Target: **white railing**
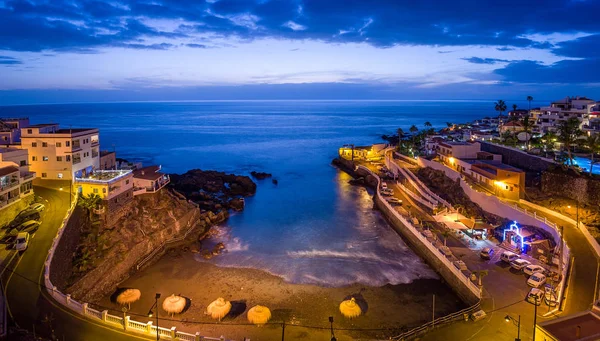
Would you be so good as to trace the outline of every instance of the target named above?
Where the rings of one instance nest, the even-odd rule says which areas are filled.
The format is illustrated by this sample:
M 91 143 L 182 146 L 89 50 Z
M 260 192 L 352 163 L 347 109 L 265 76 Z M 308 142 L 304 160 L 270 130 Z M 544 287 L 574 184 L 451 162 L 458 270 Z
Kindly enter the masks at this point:
M 411 191 L 403 185 L 400 183 L 395 184 L 406 193 L 413 199 L 419 202 L 434 211 L 437 206 L 437 204 L 435 204 L 435 205 L 428 201 L 423 199 L 422 198 Z
M 152 325 L 152 321 L 147 323 L 131 320 L 129 316 L 121 317 L 109 314 L 107 310 L 99 311 L 89 307 L 87 303 L 82 303 L 72 299 L 70 295 L 66 295 L 59 291 L 52 283 L 50 279 L 51 264 L 54 254 L 70 218 L 75 209 L 78 197 L 76 193 L 69 209 L 59 228 L 50 248 L 44 266 L 44 282 L 45 288 L 48 293 L 54 300 L 76 313 L 84 316 L 94 321 L 115 327 L 118 326 L 126 331 L 150 335 L 156 335 L 156 327 Z M 198 341 L 202 340 L 213 341 L 227 341 L 224 337 L 217 338 L 201 336 L 199 332 L 192 334 L 177 331 L 175 327 L 168 328 L 159 327 L 158 329 L 162 339 Z M 189 223 L 194 219 L 198 210 L 195 210 Z M 191 229 L 186 232 L 183 238 L 191 231 Z
M 465 276 L 465 274 L 460 271 L 442 254 L 440 250 L 425 237 L 407 220 L 400 214 L 381 196 L 379 188 L 380 178 L 366 167 L 362 166 L 357 166 L 360 168 L 368 172 L 377 179 L 378 183 L 376 194 L 378 201 L 382 203 L 389 213 L 391 213 L 395 218 L 399 220 L 401 224 L 426 246 L 430 253 L 434 254 L 439 261 L 446 266 L 454 276 L 468 288 L 472 292 L 474 296 L 480 299 L 481 297 L 481 289 Z

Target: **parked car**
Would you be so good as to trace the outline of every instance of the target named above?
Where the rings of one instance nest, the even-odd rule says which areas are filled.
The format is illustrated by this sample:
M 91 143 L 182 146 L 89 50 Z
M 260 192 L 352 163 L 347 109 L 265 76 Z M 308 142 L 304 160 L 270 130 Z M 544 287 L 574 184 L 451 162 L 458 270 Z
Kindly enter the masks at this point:
M 30 220 L 39 220 L 40 218 L 40 212 L 35 210 L 27 209 L 28 210 L 21 211 L 13 220 L 10 224 L 8 224 L 7 228 L 10 229 L 16 228 L 23 223 Z
M 392 197 L 386 199 L 389 203 L 397 205 L 402 205 L 402 200 Z
M 387 184 L 386 182 L 382 182 L 381 184 L 381 188 L 384 190 L 388 188 Z
M 537 272 L 543 273 L 544 271 L 545 273 L 545 269 L 541 266 L 533 264 L 529 265 L 528 265 L 524 268 L 523 269 L 524 273 L 531 276 L 532 275 Z
M 557 305 L 558 301 L 556 291 L 551 285 L 547 284 L 544 287 L 544 301 L 548 306 L 553 307 Z
M 16 229 L 20 231 L 20 232 L 24 232 L 33 233 L 38 229 L 41 223 L 41 222 L 34 220 L 30 220 L 22 224 Z
M 541 290 L 536 288 L 532 288 L 529 292 L 526 298 L 526 301 L 536 305 L 540 305 L 542 301 L 544 294 L 545 293 Z
M 546 276 L 542 273 L 537 272 L 530 276 L 527 282 L 528 285 L 535 288 L 538 288 L 544 284 L 545 284 L 546 280 Z
M 520 259 L 515 259 L 515 260 L 511 262 L 511 267 L 516 270 L 523 270 L 523 268 L 532 264 L 528 261 L 523 259 L 518 258 Z
M 25 251 L 28 247 L 28 245 L 30 237 L 29 233 L 25 232 L 20 232 L 17 236 L 15 244 L 15 249 L 18 251 Z
M 393 190 L 389 189 L 385 189 L 381 191 L 382 194 L 386 196 L 392 196 L 394 194 Z
M 6 232 L 6 234 L 0 239 L 0 243 L 5 244 L 12 244 L 15 240 L 19 232 L 17 229 L 11 229 Z
M 506 251 L 501 254 L 501 260 L 505 262 L 510 264 L 513 261 L 519 258 L 520 258 L 520 256 L 514 253 L 509 251 Z
M 45 205 L 44 205 L 40 203 L 35 203 L 37 204 L 32 204 L 29 208 L 29 209 L 38 211 L 39 212 L 43 212 L 41 211 L 45 210 Z
M 488 247 L 484 247 L 486 248 L 481 249 L 480 253 L 480 257 L 483 259 L 489 260 L 493 257 L 494 253 L 494 249 Z

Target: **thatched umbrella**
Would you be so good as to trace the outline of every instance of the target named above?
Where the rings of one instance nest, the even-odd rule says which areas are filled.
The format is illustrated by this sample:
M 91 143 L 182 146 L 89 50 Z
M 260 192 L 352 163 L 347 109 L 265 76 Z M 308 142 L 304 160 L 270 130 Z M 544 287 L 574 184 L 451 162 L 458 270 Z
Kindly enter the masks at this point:
M 213 319 L 217 319 L 220 321 L 223 317 L 227 315 L 231 309 L 232 305 L 229 301 L 225 301 L 223 298 L 219 297 L 219 298 L 211 303 L 207 308 L 206 313 L 212 317 Z
M 165 311 L 171 314 L 181 313 L 185 308 L 187 302 L 185 298 L 183 297 L 172 294 L 172 295 L 168 297 L 163 301 L 163 305 L 162 306 Z
M 136 289 L 126 289 L 118 295 L 116 299 L 117 303 L 121 304 L 122 305 L 126 305 L 127 303 L 129 310 L 130 308 L 130 304 L 140 299 L 141 295 L 141 294 L 140 290 Z
M 256 305 L 249 310 L 247 314 L 248 320 L 250 322 L 256 324 L 260 326 L 266 324 L 269 320 L 271 318 L 271 314 L 270 310 L 266 307 L 258 305 Z
M 339 308 L 341 313 L 346 317 L 348 318 L 352 318 L 357 317 L 361 315 L 362 311 L 360 307 L 356 302 L 354 297 L 353 296 L 350 300 L 346 300 L 341 303 Z

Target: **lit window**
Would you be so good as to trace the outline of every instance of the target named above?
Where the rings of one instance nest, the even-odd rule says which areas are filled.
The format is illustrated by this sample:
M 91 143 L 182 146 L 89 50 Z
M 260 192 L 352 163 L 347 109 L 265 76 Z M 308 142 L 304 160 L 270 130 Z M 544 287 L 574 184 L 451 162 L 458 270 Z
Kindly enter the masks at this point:
M 44 161 L 48 161 L 48 157 L 47 156 L 43 156 L 42 159 Z
M 98 189 L 96 188 L 94 188 L 93 191 L 93 193 L 97 194 L 98 193 Z
M 36 156 L 32 156 L 32 161 L 37 161 L 37 157 Z
M 58 173 L 58 178 L 61 179 L 63 178 L 63 174 L 62 173 Z
M 103 193 L 106 193 L 106 188 L 103 188 Z

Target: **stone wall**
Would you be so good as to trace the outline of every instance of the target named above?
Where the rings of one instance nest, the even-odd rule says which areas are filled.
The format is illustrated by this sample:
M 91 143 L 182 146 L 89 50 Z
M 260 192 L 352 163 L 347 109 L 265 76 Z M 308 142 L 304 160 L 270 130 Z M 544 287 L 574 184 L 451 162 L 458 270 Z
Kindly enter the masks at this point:
M 551 196 L 562 197 L 566 197 L 574 200 L 578 200 L 582 203 L 594 205 L 600 204 L 600 179 L 596 179 L 578 175 L 560 172 L 544 172 L 542 175 L 541 188 L 544 193 Z
M 91 223 L 87 214 L 83 208 L 76 206 L 76 207 L 64 230 L 61 240 L 56 249 L 51 264 L 50 280 L 56 287 L 62 290 L 68 285 L 68 279 L 71 277 L 73 268 L 72 264 L 74 252 L 76 252 L 81 233 L 83 227 Z
M 1 227 L 11 222 L 19 213 L 30 205 L 33 201 L 35 195 L 30 195 L 24 198 L 23 198 L 0 210 L 0 227 Z
M 540 172 L 545 171 L 557 165 L 554 161 L 533 155 L 530 155 L 523 151 L 513 148 L 498 145 L 486 142 L 480 142 L 482 151 L 498 154 L 502 155 L 502 162 L 529 172 Z

